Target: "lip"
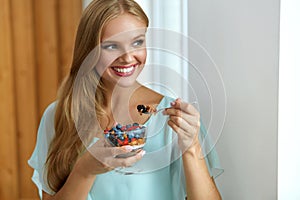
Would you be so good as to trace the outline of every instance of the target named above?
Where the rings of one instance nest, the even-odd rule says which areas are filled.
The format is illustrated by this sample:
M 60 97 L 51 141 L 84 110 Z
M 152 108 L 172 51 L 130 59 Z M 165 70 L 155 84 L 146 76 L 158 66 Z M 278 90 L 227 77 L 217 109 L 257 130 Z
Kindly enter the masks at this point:
M 134 73 L 136 68 L 139 65 L 137 64 L 130 64 L 132 65 L 122 66 L 115 66 L 111 67 L 111 68 L 115 75 L 116 74 L 118 76 L 122 77 L 126 77 L 130 76 Z M 134 68 L 131 71 L 127 72 L 121 72 L 116 70 L 116 69 L 120 69 L 124 70 L 129 69 L 132 67 Z
M 136 64 L 132 64 L 125 66 L 113 66 L 113 68 L 127 68 L 134 67 L 138 65 L 138 63 L 134 63 Z

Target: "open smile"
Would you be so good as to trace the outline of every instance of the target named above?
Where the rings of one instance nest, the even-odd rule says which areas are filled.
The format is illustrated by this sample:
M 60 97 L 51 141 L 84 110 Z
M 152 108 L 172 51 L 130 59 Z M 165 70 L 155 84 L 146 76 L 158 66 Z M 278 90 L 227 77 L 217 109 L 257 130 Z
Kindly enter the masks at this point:
M 134 65 L 124 66 L 116 66 L 112 67 L 113 70 L 116 75 L 121 77 L 125 77 L 130 76 L 134 73 L 135 69 L 138 65 L 139 64 L 132 64 Z

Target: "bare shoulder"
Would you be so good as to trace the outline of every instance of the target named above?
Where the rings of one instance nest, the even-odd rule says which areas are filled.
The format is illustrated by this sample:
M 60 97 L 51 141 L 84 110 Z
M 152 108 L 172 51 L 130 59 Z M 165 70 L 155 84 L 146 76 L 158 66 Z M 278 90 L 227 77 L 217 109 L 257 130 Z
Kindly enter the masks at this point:
M 141 86 L 136 92 L 136 100 L 143 103 L 144 104 L 150 104 L 152 105 L 159 104 L 162 99 L 164 96 L 161 94 L 151 89 L 144 86 Z
M 138 112 L 137 107 L 139 105 L 150 105 L 153 107 L 155 107 L 160 103 L 164 96 L 160 94 L 155 91 L 148 88 L 144 86 L 141 86 L 137 89 L 136 89 L 134 93 L 131 97 L 130 103 L 131 117 L 132 118 L 134 122 L 136 122 L 140 124 L 144 124 L 150 117 L 150 115 L 142 115 Z

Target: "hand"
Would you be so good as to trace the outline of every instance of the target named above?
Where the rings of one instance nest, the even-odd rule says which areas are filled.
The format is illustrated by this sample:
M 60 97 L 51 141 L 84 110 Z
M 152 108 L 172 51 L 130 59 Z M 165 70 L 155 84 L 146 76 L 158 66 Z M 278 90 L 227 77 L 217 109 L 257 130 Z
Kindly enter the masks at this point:
M 119 167 L 129 167 L 141 159 L 145 153 L 143 150 L 135 155 L 127 158 L 116 158 L 116 156 L 121 154 L 128 153 L 133 149 L 129 145 L 121 147 L 107 147 L 106 143 L 102 137 L 97 142 L 90 147 L 84 154 L 84 155 L 79 158 L 76 164 L 78 169 L 79 169 L 81 174 L 86 175 L 84 176 L 95 175 L 105 173 Z
M 165 115 L 169 115 L 169 119 L 168 124 L 178 135 L 178 142 L 179 146 L 183 153 L 187 150 L 188 150 L 192 147 L 199 144 L 198 136 L 200 128 L 200 115 L 196 108 L 190 104 L 189 104 L 185 102 L 181 101 L 181 99 L 177 99 L 173 102 L 171 102 L 171 107 L 163 111 L 164 116 Z

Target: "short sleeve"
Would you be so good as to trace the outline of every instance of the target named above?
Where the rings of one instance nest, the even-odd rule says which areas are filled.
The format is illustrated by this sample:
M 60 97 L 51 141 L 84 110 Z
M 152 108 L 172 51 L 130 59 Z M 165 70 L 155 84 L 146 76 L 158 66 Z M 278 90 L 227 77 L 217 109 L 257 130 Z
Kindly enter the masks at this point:
M 203 148 L 202 151 L 205 158 L 207 167 L 211 176 L 211 177 L 215 178 L 224 172 L 224 170 L 221 165 L 215 146 L 215 144 L 213 144 L 209 135 L 208 135 L 205 127 L 201 120 L 200 132 L 199 137 L 199 141 L 202 141 L 201 147 Z M 205 143 L 202 142 L 205 141 Z
M 41 119 L 38 130 L 37 137 L 36 145 L 34 150 L 29 160 L 28 161 L 29 166 L 31 166 L 34 170 L 32 177 L 32 181 L 34 182 L 38 189 L 40 198 L 42 199 L 42 191 L 44 191 L 49 194 L 52 195 L 55 193 L 48 187 L 47 181 L 45 177 L 45 164 L 47 157 L 48 153 L 48 149 L 51 141 L 54 136 L 55 131 L 54 126 L 54 118 L 56 103 L 54 102 L 47 107 Z

